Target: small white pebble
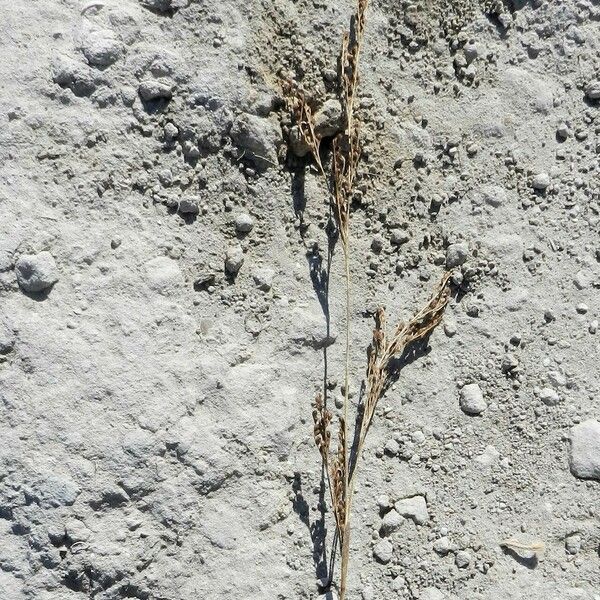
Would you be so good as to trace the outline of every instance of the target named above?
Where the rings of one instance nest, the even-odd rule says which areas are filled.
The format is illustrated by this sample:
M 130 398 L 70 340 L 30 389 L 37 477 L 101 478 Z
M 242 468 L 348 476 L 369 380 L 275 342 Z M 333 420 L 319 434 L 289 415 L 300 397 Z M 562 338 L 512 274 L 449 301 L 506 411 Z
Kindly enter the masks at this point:
M 395 503 L 395 510 L 404 517 L 412 519 L 415 523 L 420 525 L 429 521 L 429 515 L 426 502 L 425 497 L 421 495 L 417 495 L 412 497 L 399 500 Z
M 397 456 L 397 455 L 399 451 L 399 444 L 393 439 L 391 439 L 386 442 L 384 449 L 385 453 L 390 456 Z
M 478 415 L 485 411 L 487 407 L 482 391 L 477 383 L 472 383 L 464 386 L 461 391 L 460 396 L 460 406 L 465 413 L 471 415 Z
M 550 388 L 543 388 L 540 392 L 539 396 L 543 403 L 549 406 L 554 406 L 558 404 L 560 400 L 558 393 L 554 390 Z
M 456 324 L 452 321 L 446 321 L 444 324 L 443 329 L 444 327 L 444 333 L 445 333 L 447 337 L 452 337 L 457 333 L 457 329 Z
M 455 563 L 458 568 L 464 568 L 468 567 L 472 559 L 471 554 L 466 551 L 462 550 L 457 553 L 455 559 Z
M 378 506 L 380 510 L 387 510 L 391 507 L 391 503 L 390 498 L 387 494 L 383 494 L 378 497 L 377 502 Z
M 243 264 L 244 260 L 244 256 L 242 248 L 239 246 L 233 246 L 228 248 L 226 255 L 225 262 L 225 267 L 228 273 L 232 275 L 236 275 L 240 269 Z
M 434 542 L 433 547 L 435 552 L 440 555 L 443 556 L 447 555 L 452 549 L 452 544 L 447 536 L 443 536 Z
M 387 540 L 382 540 L 377 544 L 376 544 L 373 550 L 373 554 L 375 559 L 382 564 L 386 564 L 390 562 L 392 558 L 393 554 L 393 546 L 391 542 Z
M 242 213 L 236 217 L 235 222 L 235 228 L 238 233 L 247 233 L 252 230 L 254 225 L 254 221 L 250 215 L 246 213 Z
M 382 521 L 381 528 L 380 528 L 382 536 L 388 536 L 392 533 L 398 530 L 404 521 L 404 519 L 396 510 L 392 510 L 386 513 Z
M 574 426 L 570 432 L 570 442 L 569 463 L 571 472 L 574 476 L 585 479 L 594 479 L 600 481 L 600 423 L 593 419 L 589 419 Z
M 548 173 L 542 172 L 536 175 L 535 175 L 532 181 L 532 185 L 534 189 L 543 191 L 549 187 L 551 182 Z

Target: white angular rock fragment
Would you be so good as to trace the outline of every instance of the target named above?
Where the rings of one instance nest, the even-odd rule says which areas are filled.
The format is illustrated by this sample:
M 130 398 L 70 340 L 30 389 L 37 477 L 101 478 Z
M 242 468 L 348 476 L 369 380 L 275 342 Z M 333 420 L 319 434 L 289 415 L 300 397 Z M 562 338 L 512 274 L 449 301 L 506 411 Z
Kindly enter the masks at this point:
M 373 550 L 373 555 L 375 559 L 379 562 L 383 564 L 387 564 L 391 561 L 393 554 L 393 547 L 392 543 L 387 540 L 382 540 L 376 544 Z
M 534 189 L 542 191 L 547 189 L 550 185 L 551 182 L 550 177 L 547 172 L 542 172 L 535 175 L 532 181 L 532 185 Z
M 505 354 L 502 358 L 501 363 L 501 369 L 503 373 L 509 374 L 515 372 L 519 367 L 519 360 L 514 354 L 509 352 Z
M 471 415 L 478 415 L 487 409 L 487 404 L 484 399 L 482 391 L 477 383 L 466 384 L 461 390 L 460 395 L 460 406 L 464 413 Z
M 453 550 L 453 545 L 447 536 L 443 536 L 434 542 L 433 547 L 434 551 L 439 555 L 444 556 Z
M 234 246 L 230 246 L 227 250 L 225 261 L 225 268 L 228 273 L 232 275 L 236 275 L 242 267 L 244 260 L 244 255 L 241 246 L 238 245 Z
M 500 454 L 496 448 L 491 445 L 487 445 L 483 453 L 477 456 L 474 460 L 480 464 L 484 466 L 489 466 L 496 462 L 500 458 Z
M 600 423 L 593 419 L 589 419 L 573 427 L 570 432 L 570 444 L 569 462 L 571 473 L 578 478 L 600 480 Z
M 468 256 L 468 248 L 467 243 L 459 243 L 451 244 L 448 248 L 446 254 L 446 266 L 449 268 L 454 268 L 464 264 Z
M 445 320 L 443 328 L 446 335 L 446 336 L 451 337 L 450 338 L 457 334 L 457 328 L 456 323 L 452 320 Z
M 397 530 L 398 530 L 404 520 L 404 518 L 394 509 L 385 514 L 384 518 L 383 518 L 380 530 L 383 537 L 388 536 Z
M 588 83 L 585 88 L 585 94 L 588 99 L 592 100 L 596 100 L 600 99 L 600 80 L 595 80 Z
M 74 543 L 81 541 L 86 541 L 91 536 L 91 532 L 85 524 L 81 520 L 74 518 L 70 518 L 65 522 L 64 531 L 68 536 L 70 540 Z
M 419 445 L 425 442 L 426 438 L 425 434 L 420 430 L 416 430 L 410 434 L 412 442 L 418 445 Z
M 560 139 L 565 140 L 571 135 L 571 131 L 569 127 L 566 123 L 563 122 L 558 125 L 556 132 L 557 135 Z
M 451 319 L 447 319 L 444 323 L 444 333 L 449 337 L 453 337 L 457 334 L 456 333 L 458 330 L 456 326 L 456 321 L 455 321 Z
M 177 138 L 179 134 L 179 130 L 175 124 L 169 122 L 163 127 L 164 137 L 165 141 L 171 142 Z
M 464 76 L 468 79 L 473 79 L 477 76 L 478 70 L 475 64 L 470 64 L 464 71 Z
M 277 151 L 282 141 L 280 128 L 268 119 L 245 113 L 241 113 L 234 121 L 230 131 L 230 135 L 233 141 L 243 152 L 245 157 L 251 160 L 258 168 L 263 169 L 278 165 Z
M 149 101 L 161 99 L 171 99 L 173 90 L 173 86 L 167 81 L 155 79 L 152 79 L 141 82 L 138 88 L 139 97 L 144 101 Z
M 235 222 L 235 228 L 238 233 L 247 233 L 251 231 L 254 225 L 254 221 L 251 216 L 247 213 L 241 213 L 236 217 Z
M 457 552 L 455 558 L 455 563 L 458 568 L 464 568 L 468 567 L 471 562 L 472 558 L 470 553 L 464 550 L 460 550 L 462 551 Z
M 97 30 L 89 33 L 83 42 L 81 48 L 87 62 L 91 65 L 99 67 L 105 67 L 110 65 L 117 61 L 123 52 L 123 45 L 111 30 Z
M 398 443 L 395 439 L 391 438 L 393 439 L 388 440 L 385 445 L 384 448 L 384 452 L 389 456 L 397 456 L 400 448 Z
M 543 388 L 540 392 L 539 396 L 543 403 L 549 406 L 555 406 L 560 402 L 560 398 L 557 392 L 551 388 Z
M 275 275 L 275 271 L 268 267 L 263 267 L 255 270 L 253 274 L 253 279 L 258 288 L 263 291 L 267 291 L 271 289 L 273 281 Z
M 342 109 L 340 102 L 336 99 L 328 99 L 314 115 L 314 130 L 318 137 L 330 137 L 341 131 L 343 124 Z
M 548 372 L 546 377 L 551 384 L 556 387 L 564 387 L 567 383 L 567 379 L 565 375 L 559 371 L 553 370 Z
M 399 500 L 395 503 L 395 509 L 401 516 L 412 519 L 417 524 L 425 524 L 429 519 L 429 515 L 425 498 L 421 495 L 417 495 L 412 497 Z
M 53 256 L 46 250 L 34 255 L 22 255 L 15 264 L 15 271 L 18 283 L 22 290 L 29 293 L 36 293 L 41 292 L 53 286 L 59 279 L 58 270 Z

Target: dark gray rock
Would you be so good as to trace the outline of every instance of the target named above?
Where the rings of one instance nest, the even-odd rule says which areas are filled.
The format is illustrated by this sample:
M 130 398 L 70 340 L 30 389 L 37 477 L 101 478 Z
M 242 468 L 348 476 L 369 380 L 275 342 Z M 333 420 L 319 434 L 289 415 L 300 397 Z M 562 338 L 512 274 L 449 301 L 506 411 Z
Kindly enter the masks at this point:
M 446 266 L 449 268 L 454 268 L 459 266 L 465 263 L 467 259 L 468 255 L 468 248 L 467 243 L 459 243 L 451 244 L 448 248 L 446 254 Z

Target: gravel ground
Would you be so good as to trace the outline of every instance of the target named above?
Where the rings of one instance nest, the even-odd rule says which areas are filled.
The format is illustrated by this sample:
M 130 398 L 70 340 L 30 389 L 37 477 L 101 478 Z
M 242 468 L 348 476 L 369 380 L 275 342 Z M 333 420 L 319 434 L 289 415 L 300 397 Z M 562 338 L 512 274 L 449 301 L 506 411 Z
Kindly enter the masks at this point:
M 338 247 L 329 266 L 327 190 L 297 141 L 281 90 L 286 78 L 300 83 L 317 108 L 323 132 L 339 127 L 334 85 L 340 40 L 355 6 L 351 0 L 100 0 L 0 0 L 0 598 L 8 600 L 218 600 L 332 599 L 322 591 L 333 535 L 331 514 L 323 512 L 320 459 L 312 438 L 311 402 L 325 380 L 332 402 L 342 398 L 345 323 L 342 254 Z M 382 400 L 365 449 L 355 497 L 348 600 L 600 599 L 600 183 L 600 3 L 596 0 L 372 0 L 369 8 L 357 106 L 363 149 L 351 219 L 351 397 L 357 403 L 376 306 L 384 305 L 392 323 L 420 309 L 447 267 L 453 268 L 454 295 L 441 325 Z

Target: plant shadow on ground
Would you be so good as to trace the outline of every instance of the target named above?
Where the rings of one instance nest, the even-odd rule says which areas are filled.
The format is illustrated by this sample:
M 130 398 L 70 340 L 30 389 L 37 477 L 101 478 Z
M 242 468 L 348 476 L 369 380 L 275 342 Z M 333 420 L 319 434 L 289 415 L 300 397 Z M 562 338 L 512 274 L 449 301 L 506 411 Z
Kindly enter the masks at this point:
M 326 329 L 326 339 L 330 339 L 331 335 L 329 300 L 329 283 L 332 259 L 338 235 L 332 219 L 331 206 L 327 229 L 327 248 L 326 255 L 316 246 L 309 246 L 305 236 L 307 228 L 304 223 L 304 211 L 306 207 L 305 186 L 305 166 L 292 172 L 291 190 L 294 213 L 299 222 L 299 232 L 305 248 L 311 282 L 318 301 L 324 316 Z M 318 497 L 318 518 L 311 522 L 309 505 L 303 494 L 301 474 L 296 472 L 292 485 L 294 494 L 293 509 L 309 530 L 313 547 L 313 559 L 316 577 L 327 588 L 332 580 L 333 562 L 335 555 L 335 539 L 329 565 L 326 541 L 327 536 L 326 517 L 327 472 L 322 465 Z M 328 401 L 328 349 L 326 344 L 323 348 L 323 362 L 322 393 L 326 406 Z
M 382 397 L 386 394 L 387 390 L 398 381 L 402 370 L 407 366 L 425 356 L 431 351 L 429 344 L 430 334 L 424 338 L 408 345 L 400 356 L 391 360 L 388 370 L 388 375 L 386 383 L 382 393 Z M 349 466 L 350 474 L 354 472 L 358 458 L 357 451 L 364 412 L 364 402 L 366 391 L 365 380 L 363 379 L 359 393 L 359 397 L 354 435 L 350 450 Z
M 537 554 L 533 554 L 532 556 L 523 556 L 513 549 L 506 547 L 501 548 L 506 556 L 507 555 L 514 559 L 517 562 L 528 569 L 533 570 L 538 566 L 539 560 Z

